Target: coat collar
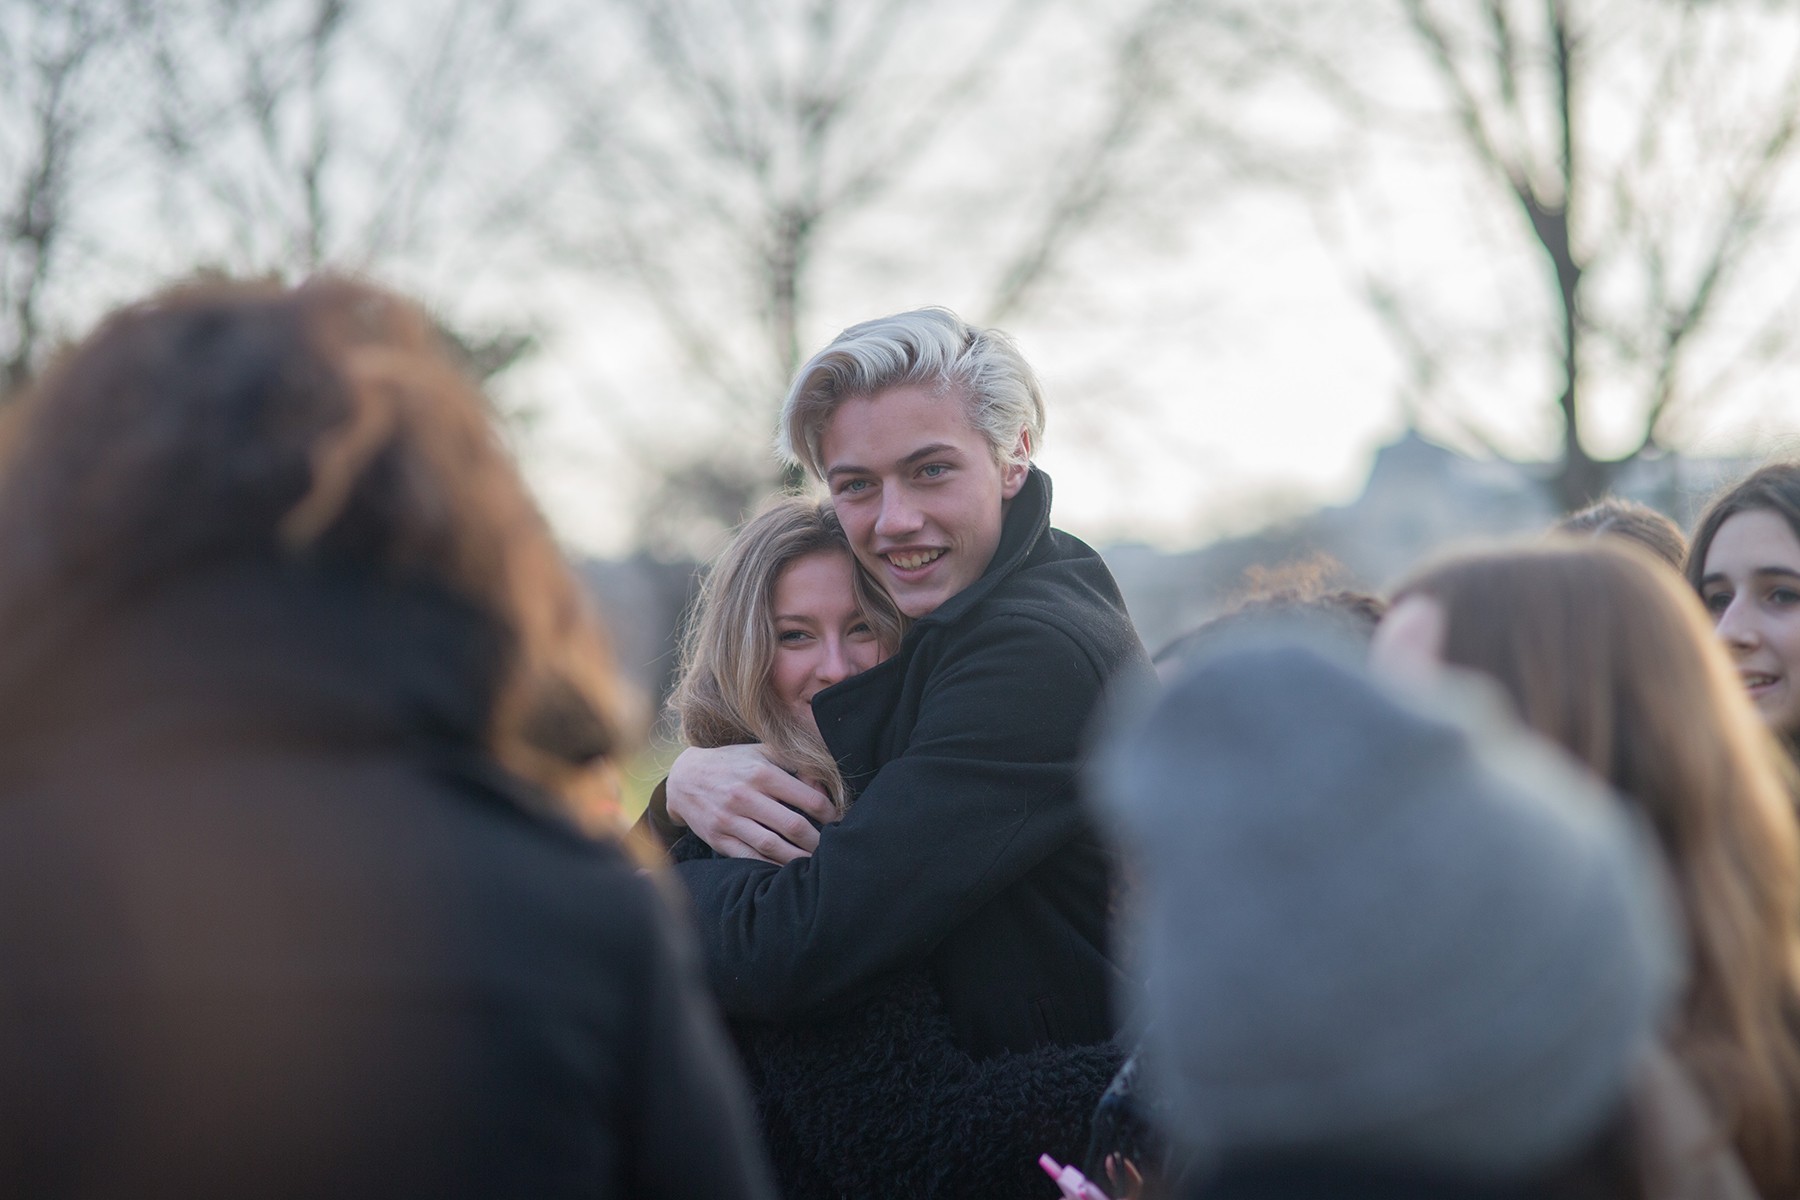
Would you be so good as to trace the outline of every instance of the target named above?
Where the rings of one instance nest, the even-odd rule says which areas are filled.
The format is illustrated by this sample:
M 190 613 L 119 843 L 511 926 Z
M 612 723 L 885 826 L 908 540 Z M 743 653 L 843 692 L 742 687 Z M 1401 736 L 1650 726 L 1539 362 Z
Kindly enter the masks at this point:
M 934 610 L 914 623 L 913 629 L 953 623 L 976 606 L 1022 566 L 1050 529 L 1051 483 L 1047 474 L 1033 464 L 1020 490 L 1012 499 L 1004 517 L 1001 539 L 992 559 L 980 577 L 960 592 L 946 600 Z

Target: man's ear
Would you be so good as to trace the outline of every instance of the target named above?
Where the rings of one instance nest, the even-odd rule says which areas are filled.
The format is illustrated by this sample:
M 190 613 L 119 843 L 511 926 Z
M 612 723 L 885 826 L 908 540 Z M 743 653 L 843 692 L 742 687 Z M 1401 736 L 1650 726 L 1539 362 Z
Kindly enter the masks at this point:
M 1002 500 L 1010 500 L 1020 491 L 1028 474 L 1030 466 L 1031 439 L 1029 429 L 1021 429 L 1014 451 L 1007 461 L 1002 464 Z

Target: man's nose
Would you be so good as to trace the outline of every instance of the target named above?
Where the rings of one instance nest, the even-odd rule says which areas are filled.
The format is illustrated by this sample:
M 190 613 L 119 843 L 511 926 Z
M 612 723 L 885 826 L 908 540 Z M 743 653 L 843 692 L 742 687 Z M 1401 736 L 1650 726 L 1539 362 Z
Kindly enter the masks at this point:
M 922 525 L 917 508 L 911 503 L 903 488 L 888 488 L 883 491 L 880 508 L 875 529 L 879 536 L 893 538 L 917 531 Z

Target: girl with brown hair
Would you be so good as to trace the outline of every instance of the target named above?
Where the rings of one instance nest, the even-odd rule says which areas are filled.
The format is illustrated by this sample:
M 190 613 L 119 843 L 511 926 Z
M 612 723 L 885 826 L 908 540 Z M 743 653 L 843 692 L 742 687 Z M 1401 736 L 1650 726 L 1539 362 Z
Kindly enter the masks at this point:
M 1715 499 L 1699 521 L 1685 568 L 1688 581 L 1700 595 L 1758 711 L 1791 751 L 1800 740 L 1800 464 L 1780 463 L 1765 465 Z
M 885 591 L 856 564 L 831 505 L 799 496 L 780 496 L 745 524 L 709 571 L 694 606 L 695 618 L 684 643 L 682 669 L 669 703 L 686 744 L 703 747 L 761 742 L 768 757 L 823 791 L 841 811 L 849 799 L 837 765 L 820 738 L 810 705 L 812 694 L 893 654 L 907 623 Z
M 1497 679 L 1529 726 L 1560 745 L 1642 810 L 1657 835 L 1690 927 L 1692 976 L 1669 1046 L 1694 1079 L 1763 1197 L 1800 1195 L 1800 843 L 1775 748 L 1706 622 L 1705 614 L 1678 577 L 1635 547 L 1592 542 L 1468 555 L 1428 568 L 1399 587 L 1389 621 L 1398 630 L 1436 605 L 1438 659 Z

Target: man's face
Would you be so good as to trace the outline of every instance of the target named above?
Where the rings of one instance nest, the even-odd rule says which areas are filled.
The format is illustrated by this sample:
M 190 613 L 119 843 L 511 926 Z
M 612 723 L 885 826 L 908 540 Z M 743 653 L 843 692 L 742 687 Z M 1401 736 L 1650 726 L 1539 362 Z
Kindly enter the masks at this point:
M 1018 493 L 1029 471 L 1024 461 L 1001 466 L 967 416 L 967 400 L 957 388 L 940 395 L 924 385 L 902 385 L 840 403 L 829 418 L 820 441 L 826 480 L 838 515 L 858 559 L 885 586 L 902 612 L 915 619 L 924 616 L 975 581 L 985 570 L 1000 542 L 1004 502 Z

